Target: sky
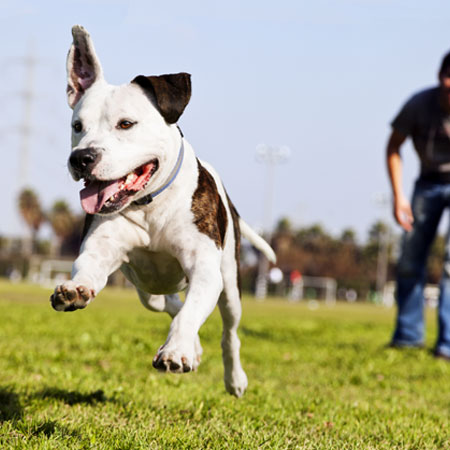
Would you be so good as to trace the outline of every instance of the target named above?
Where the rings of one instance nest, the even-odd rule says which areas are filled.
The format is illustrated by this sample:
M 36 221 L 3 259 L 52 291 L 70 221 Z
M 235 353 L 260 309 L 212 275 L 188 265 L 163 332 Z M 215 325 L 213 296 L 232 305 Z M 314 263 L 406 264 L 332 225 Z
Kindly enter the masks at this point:
M 70 27 L 79 23 L 90 31 L 108 83 L 117 84 L 129 83 L 137 74 L 148 75 L 181 72 L 192 73 L 192 98 L 179 122 L 186 138 L 193 146 L 198 156 L 216 168 L 241 216 L 256 229 L 272 227 L 281 217 L 287 217 L 296 228 L 319 223 L 329 232 L 338 236 L 344 229 L 353 228 L 360 240 L 366 239 L 370 226 L 377 220 L 391 221 L 390 191 L 385 166 L 385 148 L 391 121 L 405 101 L 414 93 L 437 83 L 437 73 L 442 56 L 450 49 L 450 2 L 446 0 L 280 0 L 276 2 L 261 0 L 196 1 L 70 0 L 0 0 L 0 148 L 1 156 L 0 173 L 3 196 L 0 235 L 15 236 L 23 232 L 24 226 L 17 212 L 17 195 L 21 186 L 27 184 L 37 192 L 45 208 L 50 208 L 55 200 L 66 199 L 74 212 L 81 212 L 79 193 L 81 186 L 68 175 L 67 162 L 70 152 L 70 129 L 71 113 L 66 100 L 66 55 L 72 40 Z M 403 147 L 405 191 L 409 194 L 418 171 L 417 158 L 409 141 Z M 272 166 L 257 159 L 257 149 L 261 145 L 289 148 L 289 158 Z M 27 165 L 19 157 L 24 144 L 28 151 Z M 28 146 L 23 141 L 24 126 L 31 130 Z M 27 111 L 25 98 L 31 94 L 31 108 Z

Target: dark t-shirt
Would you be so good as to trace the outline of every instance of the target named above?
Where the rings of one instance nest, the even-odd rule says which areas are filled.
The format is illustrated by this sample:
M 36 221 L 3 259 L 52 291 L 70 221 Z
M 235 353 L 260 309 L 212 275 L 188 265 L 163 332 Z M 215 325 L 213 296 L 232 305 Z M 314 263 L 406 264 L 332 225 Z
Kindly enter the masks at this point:
M 438 178 L 443 175 L 450 177 L 450 115 L 443 111 L 439 104 L 439 88 L 437 87 L 422 91 L 412 96 L 406 103 L 391 124 L 393 128 L 405 136 L 410 136 L 421 162 L 421 176 L 425 176 L 432 180 L 434 176 Z

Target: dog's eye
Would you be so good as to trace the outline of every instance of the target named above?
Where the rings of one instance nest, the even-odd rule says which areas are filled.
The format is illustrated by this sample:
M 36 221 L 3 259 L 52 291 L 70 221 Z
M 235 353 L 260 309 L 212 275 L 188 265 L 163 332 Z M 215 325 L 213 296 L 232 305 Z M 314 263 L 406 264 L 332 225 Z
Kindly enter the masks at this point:
M 136 124 L 132 122 L 127 120 L 123 120 L 118 123 L 117 128 L 124 129 L 122 130 L 128 129 L 135 125 Z
M 76 133 L 80 133 L 82 130 L 82 123 L 79 121 L 75 121 L 72 125 L 73 131 Z

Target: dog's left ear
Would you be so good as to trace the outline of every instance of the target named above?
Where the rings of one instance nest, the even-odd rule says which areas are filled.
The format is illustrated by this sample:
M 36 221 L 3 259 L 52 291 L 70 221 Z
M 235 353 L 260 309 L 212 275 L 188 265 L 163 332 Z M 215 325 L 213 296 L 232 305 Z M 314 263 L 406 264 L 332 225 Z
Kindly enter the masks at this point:
M 88 32 L 81 26 L 77 25 L 72 28 L 73 42 L 70 48 L 67 59 L 67 93 L 69 106 L 73 109 L 88 88 L 92 86 L 95 82 L 103 78 L 103 73 L 101 65 L 95 51 L 92 41 Z
M 131 82 L 137 84 L 146 91 L 150 93 L 155 99 L 159 111 L 168 124 L 176 123 L 183 112 L 189 101 L 191 96 L 191 85 L 190 74 L 186 73 L 179 73 L 173 74 L 157 76 L 138 76 Z

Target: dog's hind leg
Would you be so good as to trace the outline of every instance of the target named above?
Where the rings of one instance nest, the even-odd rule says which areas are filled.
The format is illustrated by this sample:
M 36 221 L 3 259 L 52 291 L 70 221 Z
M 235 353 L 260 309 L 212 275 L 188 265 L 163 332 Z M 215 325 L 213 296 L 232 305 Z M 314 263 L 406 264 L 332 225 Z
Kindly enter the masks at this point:
M 172 318 L 176 316 L 183 304 L 179 298 L 178 294 L 166 295 L 153 295 L 145 292 L 139 289 L 137 289 L 140 300 L 144 307 L 155 312 L 167 312 Z M 195 340 L 195 360 L 193 364 L 193 371 L 197 368 L 201 361 L 201 357 L 203 352 L 198 334 Z
M 241 316 L 242 311 L 240 294 L 237 280 L 239 274 L 234 260 L 234 264 L 229 264 L 223 274 L 224 284 L 224 290 L 221 295 L 218 303 L 223 323 L 223 331 L 221 344 L 224 369 L 224 380 L 227 391 L 237 397 L 241 397 L 244 393 L 248 384 L 247 377 L 241 365 L 240 358 L 240 341 L 237 334 L 237 330 Z

